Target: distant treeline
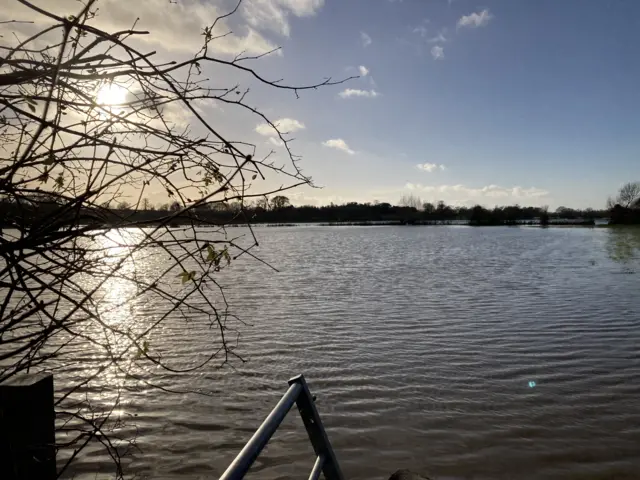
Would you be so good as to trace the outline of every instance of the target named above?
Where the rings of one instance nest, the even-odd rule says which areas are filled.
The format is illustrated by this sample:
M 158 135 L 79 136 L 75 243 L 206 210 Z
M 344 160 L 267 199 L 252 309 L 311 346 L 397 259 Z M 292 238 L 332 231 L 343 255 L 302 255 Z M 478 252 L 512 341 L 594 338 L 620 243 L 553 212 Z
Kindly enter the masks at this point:
M 340 205 L 314 206 L 288 206 L 276 209 L 252 208 L 251 213 L 252 220 L 257 223 L 304 223 L 308 222 L 321 223 L 365 223 L 430 224 L 469 223 L 473 225 L 503 225 L 529 223 L 539 223 L 541 219 L 547 218 L 551 222 L 569 221 L 573 222 L 582 220 L 593 221 L 600 218 L 608 218 L 609 214 L 606 210 L 599 211 L 591 210 L 580 211 L 566 208 L 560 208 L 550 215 L 545 209 L 534 207 L 507 206 L 488 209 L 480 206 L 470 207 L 451 206 L 441 202 L 434 204 L 426 203 L 420 208 L 414 206 L 394 205 L 387 203 L 357 203 L 353 202 Z
M 464 223 L 480 226 L 487 225 L 552 224 L 594 224 L 597 219 L 611 219 L 613 223 L 640 223 L 640 209 L 616 206 L 610 210 L 576 209 L 561 207 L 552 212 L 540 207 L 502 206 L 489 209 L 478 205 L 473 207 L 453 206 L 440 202 L 436 204 L 427 203 L 417 206 L 382 203 L 360 203 L 332 204 L 324 206 L 291 206 L 288 197 L 280 196 L 243 207 L 238 203 L 216 203 L 188 208 L 176 202 L 155 207 L 148 202 L 141 202 L 144 207 L 137 208 L 123 203 L 114 208 L 107 206 L 90 210 L 85 209 L 79 212 L 68 206 L 58 204 L 54 198 L 41 195 L 18 202 L 0 201 L 0 220 L 5 228 L 20 223 L 45 223 L 49 227 L 54 223 L 61 227 L 69 223 L 77 223 L 78 216 L 81 223 L 107 225 L 137 224 L 141 222 L 151 225 L 161 223 L 176 225 L 188 223 L 215 224 L 251 223 L 282 224 L 314 223 L 327 224 L 400 224 L 411 225 Z

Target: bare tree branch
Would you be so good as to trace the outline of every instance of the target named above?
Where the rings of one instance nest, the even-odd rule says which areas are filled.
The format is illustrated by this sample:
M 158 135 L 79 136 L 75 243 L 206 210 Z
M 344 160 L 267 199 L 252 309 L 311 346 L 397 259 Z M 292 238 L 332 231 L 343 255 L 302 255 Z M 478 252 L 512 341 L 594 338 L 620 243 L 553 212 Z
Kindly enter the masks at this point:
M 222 59 L 211 53 L 215 41 L 229 34 L 215 32 L 221 21 L 237 11 L 241 2 L 204 30 L 202 48 L 186 61 L 155 62 L 155 52 L 141 52 L 132 45 L 132 39 L 150 33 L 133 28 L 110 33 L 93 26 L 96 0 L 86 0 L 78 14 L 64 18 L 26 0 L 15 0 L 46 20 L 48 25 L 24 40 L 2 38 L 0 65 L 0 259 L 0 381 L 24 372 L 53 371 L 59 376 L 56 406 L 60 426 L 58 452 L 66 475 L 87 444 L 99 444 L 112 461 L 116 478 L 124 477 L 122 458 L 136 442 L 120 435 L 124 422 L 117 410 L 123 393 L 142 385 L 166 392 L 176 391 L 148 378 L 150 369 L 182 374 L 206 367 L 220 368 L 233 361 L 245 361 L 236 349 L 243 322 L 228 304 L 220 274 L 244 256 L 267 264 L 251 251 L 258 243 L 246 211 L 250 201 L 272 196 L 274 208 L 283 208 L 289 203 L 282 191 L 312 183 L 300 170 L 286 134 L 256 107 L 248 104 L 250 89 L 237 84 L 214 85 L 201 73 L 206 66 L 225 69 L 272 88 L 299 92 L 342 83 L 348 79 L 297 86 L 268 79 L 247 65 L 271 53 Z M 273 127 L 287 160 L 276 165 L 270 153 L 260 158 L 251 142 L 228 139 L 201 109 L 204 104 L 220 103 Z M 210 348 L 188 364 L 172 362 L 163 342 L 154 342 L 164 327 L 207 335 Z M 79 351 L 91 351 L 81 377 L 71 375 Z M 130 309 L 157 306 L 153 313 L 136 322 L 127 321 Z M 247 225 L 249 233 L 238 239 L 225 230 L 229 224 Z M 167 205 L 156 210 L 150 196 L 168 198 Z M 98 390 L 111 401 L 95 403 L 89 393 Z M 278 177 L 278 189 L 260 182 Z M 4 29 L 20 22 L 1 22 Z

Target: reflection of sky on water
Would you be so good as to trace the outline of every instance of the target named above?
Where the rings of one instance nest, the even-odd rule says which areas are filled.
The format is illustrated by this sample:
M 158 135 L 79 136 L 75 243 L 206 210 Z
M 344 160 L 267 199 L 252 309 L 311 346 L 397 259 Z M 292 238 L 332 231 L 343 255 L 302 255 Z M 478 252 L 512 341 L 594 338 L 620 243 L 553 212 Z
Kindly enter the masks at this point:
M 557 472 L 585 468 L 580 478 L 610 478 L 612 463 L 624 473 L 637 471 L 637 430 L 628 427 L 638 424 L 638 326 L 637 275 L 622 275 L 628 254 L 616 256 L 615 251 L 639 253 L 621 232 L 605 229 L 349 228 L 302 227 L 291 229 L 269 229 L 261 234 L 260 256 L 281 269 L 276 275 L 242 257 L 214 278 L 226 285 L 232 312 L 253 325 L 243 328 L 238 351 L 250 361 L 233 369 L 205 368 L 187 375 L 166 372 L 145 360 L 135 360 L 135 350 L 121 364 L 139 380 L 112 368 L 91 384 L 89 392 L 105 409 L 120 391 L 119 414 L 138 427 L 138 443 L 143 453 L 132 458 L 132 472 L 148 478 L 203 478 L 220 474 L 278 400 L 289 377 L 303 371 L 320 399 L 321 413 L 349 478 L 381 478 L 400 465 L 432 473 L 433 478 L 565 478 Z M 119 276 L 100 288 L 99 306 L 110 326 L 140 329 L 159 319 L 170 300 L 148 294 L 133 298 L 131 310 L 115 308 L 114 304 L 136 295 L 130 284 L 133 273 L 148 282 L 167 267 L 166 256 L 145 249 L 123 263 Z M 215 331 L 196 310 L 175 312 L 148 337 L 150 353 L 177 367 L 189 367 L 212 349 Z M 297 422 L 270 443 L 267 462 L 255 478 L 293 477 L 310 462 L 306 434 Z M 123 231 L 102 240 L 109 247 L 111 267 L 138 238 Z M 162 287 L 175 294 L 188 290 L 174 270 L 160 279 Z M 109 462 L 100 454 L 83 457 L 89 471 Z M 175 396 L 152 388 L 142 381 L 158 383 L 173 390 L 199 392 Z M 95 357 L 83 367 L 107 362 L 102 349 L 85 349 Z

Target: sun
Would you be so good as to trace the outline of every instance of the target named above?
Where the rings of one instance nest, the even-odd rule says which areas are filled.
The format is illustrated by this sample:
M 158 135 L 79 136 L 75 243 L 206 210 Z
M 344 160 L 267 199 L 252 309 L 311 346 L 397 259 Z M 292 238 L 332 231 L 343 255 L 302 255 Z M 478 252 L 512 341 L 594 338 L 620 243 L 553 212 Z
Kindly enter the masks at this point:
M 107 106 L 121 106 L 125 102 L 127 94 L 127 89 L 115 83 L 108 83 L 100 87 L 96 96 L 96 103 Z

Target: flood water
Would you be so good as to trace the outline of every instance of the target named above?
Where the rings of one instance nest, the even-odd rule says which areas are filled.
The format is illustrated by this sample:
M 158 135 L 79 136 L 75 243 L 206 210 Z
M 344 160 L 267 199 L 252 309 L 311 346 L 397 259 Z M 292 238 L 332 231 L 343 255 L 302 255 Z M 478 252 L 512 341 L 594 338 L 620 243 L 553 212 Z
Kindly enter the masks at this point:
M 211 367 L 181 375 L 149 369 L 148 378 L 162 385 L 192 393 L 167 393 L 151 388 L 134 389 L 123 396 L 123 413 L 136 428 L 138 452 L 124 462 L 129 472 L 141 478 L 166 479 L 218 478 L 287 388 L 287 378 L 304 372 L 346 479 L 385 479 L 396 469 L 407 468 L 436 479 L 621 479 L 640 478 L 640 233 L 605 229 L 548 228 L 390 227 L 295 227 L 256 229 L 261 243 L 259 255 L 279 268 L 279 274 L 255 261 L 238 261 L 222 277 L 235 313 L 251 324 L 242 328 L 237 351 L 249 361 L 221 369 Z M 293 409 L 251 471 L 250 479 L 304 478 L 310 471 L 314 457 L 299 416 Z M 198 335 L 196 323 L 193 330 L 167 328 L 152 341 L 160 343 L 177 364 L 186 363 L 211 348 L 207 335 Z M 110 463 L 97 451 L 81 458 L 74 471 L 87 478 L 98 478 Z M 133 311 L 131 321 L 141 322 L 156 306 L 150 305 Z

